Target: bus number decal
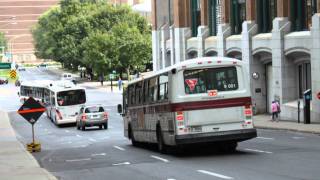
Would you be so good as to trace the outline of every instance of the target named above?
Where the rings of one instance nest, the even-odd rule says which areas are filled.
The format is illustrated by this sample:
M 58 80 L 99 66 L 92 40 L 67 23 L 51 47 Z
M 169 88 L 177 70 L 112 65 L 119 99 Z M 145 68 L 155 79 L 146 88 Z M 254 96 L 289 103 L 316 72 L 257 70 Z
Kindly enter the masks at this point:
M 189 86 L 190 90 L 190 91 L 194 91 L 196 84 L 197 86 L 198 80 L 199 79 L 186 79 L 185 81 L 188 86 Z

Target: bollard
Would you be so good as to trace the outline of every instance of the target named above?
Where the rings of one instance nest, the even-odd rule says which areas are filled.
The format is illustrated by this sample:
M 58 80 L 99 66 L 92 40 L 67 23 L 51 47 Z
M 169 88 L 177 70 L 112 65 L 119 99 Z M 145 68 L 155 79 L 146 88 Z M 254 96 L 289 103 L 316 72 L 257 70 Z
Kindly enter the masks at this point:
M 298 100 L 298 123 L 300 123 L 300 100 Z

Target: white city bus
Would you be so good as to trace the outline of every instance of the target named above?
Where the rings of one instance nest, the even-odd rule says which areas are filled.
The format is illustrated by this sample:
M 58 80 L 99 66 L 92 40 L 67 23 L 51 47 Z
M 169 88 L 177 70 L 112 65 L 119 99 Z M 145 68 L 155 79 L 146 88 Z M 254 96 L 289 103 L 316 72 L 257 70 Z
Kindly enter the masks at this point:
M 164 151 L 170 146 L 182 146 L 197 143 L 213 143 L 217 144 L 224 149 L 232 151 L 236 149 L 238 142 L 250 139 L 257 136 L 256 130 L 253 126 L 252 117 L 252 107 L 249 83 L 244 63 L 238 60 L 224 57 L 205 57 L 186 61 L 167 68 L 148 77 L 140 78 L 129 83 L 127 88 L 124 93 L 123 106 L 118 105 L 118 110 L 122 115 L 124 119 L 124 128 L 125 136 L 131 139 L 133 146 L 140 142 L 157 143 L 159 151 Z
M 45 102 L 47 111 L 46 112 L 48 117 L 54 124 L 59 125 L 63 124 L 76 123 L 76 118 L 77 114 L 82 106 L 86 103 L 86 93 L 84 88 L 79 87 L 68 81 L 59 81 L 49 85 L 45 92 L 44 101 Z
M 44 98 L 44 94 L 45 90 L 52 81 L 42 80 L 36 80 L 32 81 L 25 81 L 21 82 L 21 84 L 18 93 L 20 100 L 21 103 L 24 103 L 29 97 L 33 97 L 36 100 L 40 102 L 42 102 Z

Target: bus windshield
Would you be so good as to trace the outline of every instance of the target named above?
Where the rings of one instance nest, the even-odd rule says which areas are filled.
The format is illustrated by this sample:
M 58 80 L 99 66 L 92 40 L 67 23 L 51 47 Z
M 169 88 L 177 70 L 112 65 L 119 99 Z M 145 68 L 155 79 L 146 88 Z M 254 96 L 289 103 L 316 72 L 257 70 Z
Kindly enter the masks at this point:
M 185 93 L 187 94 L 191 94 L 206 93 L 210 90 L 227 91 L 236 90 L 238 89 L 238 85 L 237 72 L 236 67 L 222 67 L 220 68 L 212 68 L 202 69 L 186 70 L 184 71 L 184 75 Z
M 58 92 L 57 95 L 57 101 L 60 107 L 61 106 L 67 106 L 74 105 L 83 104 L 87 101 L 86 100 L 85 90 L 68 90 L 70 91 L 66 91 Z

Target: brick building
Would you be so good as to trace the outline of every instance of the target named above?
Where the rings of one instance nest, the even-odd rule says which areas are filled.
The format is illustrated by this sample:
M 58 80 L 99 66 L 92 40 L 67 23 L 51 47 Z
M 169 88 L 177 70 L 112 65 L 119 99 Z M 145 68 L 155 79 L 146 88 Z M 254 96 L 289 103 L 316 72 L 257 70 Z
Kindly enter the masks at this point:
M 57 4 L 59 0 L 0 0 L 0 31 L 4 32 L 6 37 L 8 41 L 9 50 L 12 54 L 12 60 L 19 63 L 23 62 L 27 63 L 32 62 L 38 61 L 34 54 L 34 49 L 31 31 L 32 26 L 36 24 L 38 17 L 46 11 L 51 7 Z
M 282 106 L 281 119 L 298 119 L 297 102 L 301 100 L 304 90 L 312 89 L 312 122 L 320 122 L 320 100 L 316 97 L 320 90 L 320 0 L 199 0 L 152 0 L 152 13 L 153 29 L 152 33 L 153 45 L 153 60 L 154 70 L 158 70 L 176 63 L 197 57 L 212 56 L 229 56 L 247 62 L 250 79 L 253 102 L 256 113 L 265 113 L 270 112 L 270 105 L 272 100 L 279 100 Z M 303 111 L 301 117 L 303 118 Z

